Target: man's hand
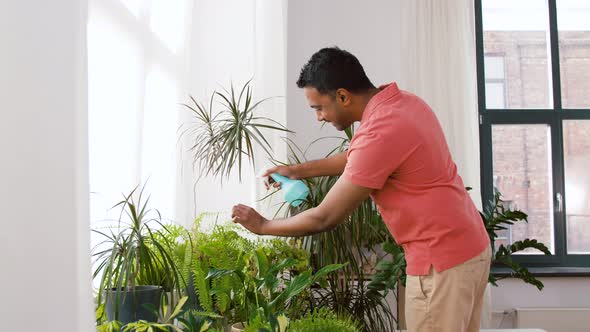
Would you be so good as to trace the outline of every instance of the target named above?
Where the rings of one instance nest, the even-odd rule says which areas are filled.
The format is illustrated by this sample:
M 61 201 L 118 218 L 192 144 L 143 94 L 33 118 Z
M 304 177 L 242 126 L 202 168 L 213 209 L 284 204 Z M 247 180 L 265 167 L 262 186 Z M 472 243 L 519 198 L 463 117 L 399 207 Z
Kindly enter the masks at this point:
M 293 179 L 297 179 L 297 178 L 294 171 L 293 166 L 286 166 L 280 165 L 271 168 L 265 171 L 263 175 L 264 178 L 269 178 L 269 182 L 265 181 L 265 186 L 268 191 L 270 189 L 270 185 L 271 183 L 274 188 L 280 188 L 281 184 L 280 182 L 274 182 L 270 176 L 273 173 L 277 173 L 288 178 Z
M 233 223 L 239 223 L 253 233 L 260 235 L 264 235 L 263 232 L 263 226 L 268 221 L 257 212 L 257 211 L 250 207 L 242 204 L 238 204 L 233 207 L 232 212 Z
M 319 206 L 307 210 L 292 217 L 280 220 L 267 220 L 252 208 L 241 204 L 234 206 L 232 212 L 232 217 L 235 222 L 239 223 L 252 232 L 259 235 L 290 236 L 288 237 L 310 235 L 329 230 L 344 222 L 349 215 L 353 212 L 356 207 L 370 196 L 374 189 L 364 187 L 355 185 L 341 176 L 330 190 Z
M 276 166 L 269 169 L 263 174 L 263 178 L 268 178 L 271 173 L 277 173 L 288 178 L 296 180 L 321 176 L 338 176 L 342 174 L 345 168 L 347 161 L 347 152 L 342 152 L 323 159 L 304 162 L 304 163 L 285 166 Z M 274 183 L 272 187 L 279 188 L 281 184 L 279 183 Z M 265 185 L 268 191 L 270 186 L 265 180 Z

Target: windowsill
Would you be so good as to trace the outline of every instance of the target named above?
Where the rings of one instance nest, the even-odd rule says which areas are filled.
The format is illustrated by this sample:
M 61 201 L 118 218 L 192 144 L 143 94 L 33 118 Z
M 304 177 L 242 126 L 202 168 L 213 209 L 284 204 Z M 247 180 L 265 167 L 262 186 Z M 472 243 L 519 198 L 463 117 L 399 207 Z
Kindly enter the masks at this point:
M 536 277 L 590 277 L 590 267 L 529 267 L 528 270 Z M 506 276 L 510 274 L 510 270 L 506 268 L 498 267 L 492 267 L 491 273 L 495 276 Z

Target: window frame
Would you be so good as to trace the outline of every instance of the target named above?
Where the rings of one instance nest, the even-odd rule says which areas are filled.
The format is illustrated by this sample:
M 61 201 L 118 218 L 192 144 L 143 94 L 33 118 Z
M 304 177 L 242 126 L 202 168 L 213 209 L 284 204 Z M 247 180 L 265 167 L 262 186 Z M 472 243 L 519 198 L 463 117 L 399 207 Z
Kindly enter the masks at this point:
M 482 0 L 475 0 L 476 55 L 477 73 L 480 155 L 482 200 L 485 204 L 493 198 L 493 173 L 492 126 L 499 124 L 546 124 L 550 127 L 551 136 L 550 140 L 552 167 L 552 185 L 553 219 L 555 251 L 554 255 L 513 255 L 515 261 L 531 269 L 533 273 L 541 275 L 567 275 L 590 274 L 590 254 L 567 254 L 566 222 L 567 210 L 567 199 L 565 192 L 563 121 L 568 120 L 590 120 L 590 109 L 566 109 L 562 107 L 559 47 L 556 0 L 547 0 L 549 15 L 549 40 L 553 107 L 546 109 L 486 109 L 484 54 L 483 13 Z M 563 198 L 562 211 L 557 209 L 556 197 L 559 192 Z M 502 274 L 502 269 L 495 269 L 498 274 Z

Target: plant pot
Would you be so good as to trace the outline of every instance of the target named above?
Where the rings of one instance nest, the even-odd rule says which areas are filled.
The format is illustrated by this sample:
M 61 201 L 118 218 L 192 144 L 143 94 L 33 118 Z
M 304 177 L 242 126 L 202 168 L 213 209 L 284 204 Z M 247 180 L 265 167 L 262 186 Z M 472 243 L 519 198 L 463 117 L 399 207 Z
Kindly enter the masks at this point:
M 231 326 L 231 332 L 243 332 L 245 330 L 246 326 L 244 323 L 236 323 Z
M 147 304 L 153 305 L 157 312 L 159 311 L 162 288 L 158 286 L 135 286 L 133 290 L 126 288 L 118 293 L 116 289 L 107 290 L 107 299 L 105 309 L 109 321 L 113 320 L 117 320 L 125 324 L 141 320 L 145 320 L 149 322 L 153 322 L 157 321 L 157 314 L 144 306 Z M 114 313 L 118 306 L 117 315 Z

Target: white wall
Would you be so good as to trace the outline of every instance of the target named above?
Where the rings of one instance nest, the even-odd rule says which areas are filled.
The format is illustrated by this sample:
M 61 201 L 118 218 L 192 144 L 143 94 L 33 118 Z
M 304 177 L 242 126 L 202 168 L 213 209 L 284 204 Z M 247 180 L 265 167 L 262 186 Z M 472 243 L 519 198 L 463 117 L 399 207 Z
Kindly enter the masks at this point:
M 321 129 L 321 124 L 316 121 L 315 115 L 309 107 L 301 89 L 297 88 L 296 84 L 301 68 L 316 51 L 323 47 L 336 46 L 349 51 L 357 57 L 363 66 L 369 78 L 376 86 L 396 80 L 399 72 L 400 46 L 399 25 L 399 0 L 375 0 L 367 2 L 355 1 L 327 0 L 318 1 L 308 0 L 289 1 L 288 16 L 287 77 L 287 122 L 289 129 L 297 133 L 291 137 L 300 147 L 305 148 L 315 139 L 326 136 L 341 135 L 332 126 L 328 125 Z M 310 153 L 313 160 L 322 157 L 335 145 L 333 141 L 320 144 Z
M 493 327 L 499 327 L 508 328 L 513 327 L 514 321 L 514 314 L 510 312 L 515 308 L 538 307 L 567 307 L 580 308 L 578 307 L 590 308 L 590 278 L 584 277 L 555 277 L 551 278 L 540 278 L 545 286 L 542 291 L 538 291 L 536 287 L 524 284 L 522 281 L 514 279 L 506 279 L 499 282 L 499 287 L 492 287 L 492 306 L 494 325 Z M 510 313 L 503 316 L 502 312 Z
M 75 0 L 43 1 L 3 0 L 0 4 L 0 148 L 2 155 L 0 166 L 0 210 L 2 214 L 2 229 L 0 233 L 0 250 L 2 297 L 0 304 L 0 319 L 3 331 L 60 331 L 91 332 L 93 319 L 90 288 L 88 194 L 86 75 L 86 1 Z

